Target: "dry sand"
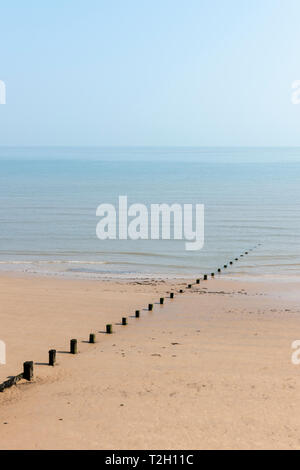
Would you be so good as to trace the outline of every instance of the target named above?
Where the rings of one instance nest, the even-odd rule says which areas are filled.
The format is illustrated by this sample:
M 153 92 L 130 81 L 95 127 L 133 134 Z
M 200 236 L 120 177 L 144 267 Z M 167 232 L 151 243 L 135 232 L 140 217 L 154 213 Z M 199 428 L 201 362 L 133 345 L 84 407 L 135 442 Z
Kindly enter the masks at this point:
M 143 283 L 80 281 L 40 278 L 16 278 L 4 275 L 0 279 L 0 339 L 7 343 L 7 364 L 0 367 L 0 382 L 22 371 L 23 360 L 35 360 L 35 378 L 33 383 L 24 382 L 0 394 L 0 449 L 300 449 L 300 367 L 291 363 L 291 343 L 300 337 L 299 285 L 295 283 L 245 282 L 222 279 L 210 280 L 167 300 L 163 307 L 155 303 L 153 313 L 142 309 L 150 302 L 156 302 L 173 287 L 179 289 L 181 285 L 155 281 Z M 53 368 L 46 365 L 50 348 L 58 349 L 58 365 Z M 80 353 L 75 357 L 67 353 L 70 338 L 78 338 Z M 114 323 L 114 335 L 102 334 L 106 323 Z M 97 332 L 97 344 L 91 345 L 86 342 L 90 332 Z M 117 325 L 123 316 L 129 317 L 129 326 Z M 141 309 L 141 319 L 130 318 L 136 309 Z

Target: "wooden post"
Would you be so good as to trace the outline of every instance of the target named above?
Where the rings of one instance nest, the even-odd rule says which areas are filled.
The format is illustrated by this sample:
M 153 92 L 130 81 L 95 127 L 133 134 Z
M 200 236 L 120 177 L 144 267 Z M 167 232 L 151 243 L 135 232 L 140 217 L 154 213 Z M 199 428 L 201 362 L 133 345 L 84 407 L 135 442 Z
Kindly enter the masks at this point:
M 234 264 L 232 263 L 234 262 L 230 261 L 230 265 Z
M 190 285 L 189 283 L 187 287 L 190 289 L 192 287 L 191 283 Z
M 33 361 L 27 361 L 23 363 L 23 378 L 28 381 L 31 381 L 33 378 Z
M 77 339 L 71 339 L 70 344 L 70 353 L 73 354 L 77 354 L 78 351 L 77 346 Z
M 207 280 L 207 274 L 204 274 L 203 280 Z
M 160 298 L 160 304 L 163 305 L 164 303 L 164 298 Z
M 220 267 L 219 269 L 218 267 L 218 273 L 222 272 L 221 271 Z
M 183 293 L 183 290 L 181 289 L 180 288 L 179 293 Z
M 216 275 L 213 273 L 211 273 L 211 277 L 214 277 Z
M 56 362 L 56 350 L 52 350 L 54 349 L 50 350 L 49 351 L 49 366 L 54 366 Z
M 200 284 L 200 279 L 197 279 L 196 282 L 196 284 Z
M 225 270 L 227 267 L 227 265 L 224 265 Z
M 135 311 L 135 316 L 136 318 L 140 318 L 140 311 L 138 310 Z
M 92 332 L 89 336 L 89 343 L 92 344 L 96 343 L 96 335 L 93 333 Z
M 108 334 L 112 334 L 112 325 L 111 324 L 107 324 L 106 327 L 106 333 Z
M 153 304 L 149 304 L 148 306 L 148 310 L 151 311 L 153 310 Z
M 174 299 L 174 294 L 172 291 L 170 294 L 170 299 Z
M 127 319 L 128 318 L 124 317 L 122 319 L 122 324 L 123 326 L 127 325 Z

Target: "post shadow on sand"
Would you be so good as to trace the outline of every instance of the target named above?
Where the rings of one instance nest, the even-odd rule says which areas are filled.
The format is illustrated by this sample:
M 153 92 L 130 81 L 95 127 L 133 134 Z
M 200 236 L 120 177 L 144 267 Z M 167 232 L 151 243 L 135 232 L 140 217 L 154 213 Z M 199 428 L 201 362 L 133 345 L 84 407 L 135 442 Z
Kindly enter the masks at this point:
M 49 363 L 43 362 L 34 362 L 34 365 L 41 366 L 49 366 Z

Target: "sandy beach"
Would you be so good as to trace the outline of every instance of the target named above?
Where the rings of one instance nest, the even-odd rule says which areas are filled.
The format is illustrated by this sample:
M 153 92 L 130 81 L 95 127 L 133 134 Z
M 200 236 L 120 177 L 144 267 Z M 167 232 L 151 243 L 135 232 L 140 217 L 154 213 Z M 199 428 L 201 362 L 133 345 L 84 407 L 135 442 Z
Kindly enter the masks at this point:
M 177 291 L 188 283 L 150 280 L 144 282 L 106 281 L 79 281 L 43 278 L 33 278 L 2 275 L 0 284 L 1 298 L 1 338 L 7 344 L 7 364 L 0 366 L 0 382 L 22 371 L 24 360 L 34 360 L 34 382 L 23 382 L 0 394 L 0 449 L 296 449 L 300 448 L 299 392 L 300 367 L 291 363 L 291 342 L 300 338 L 299 291 L 297 282 L 246 282 L 222 278 L 200 283 L 169 300 L 166 295 L 170 290 Z M 55 368 L 46 365 L 51 347 L 59 351 Z M 78 338 L 79 354 L 75 356 L 68 354 L 70 338 Z M 114 335 L 103 334 L 106 323 L 113 323 Z M 86 343 L 91 332 L 97 333 L 97 344 Z M 128 326 L 119 325 L 122 316 L 128 316 Z M 141 319 L 132 318 L 136 309 L 141 309 Z M 160 295 L 166 297 L 165 306 L 158 305 Z M 146 309 L 149 302 L 154 303 L 153 313 Z

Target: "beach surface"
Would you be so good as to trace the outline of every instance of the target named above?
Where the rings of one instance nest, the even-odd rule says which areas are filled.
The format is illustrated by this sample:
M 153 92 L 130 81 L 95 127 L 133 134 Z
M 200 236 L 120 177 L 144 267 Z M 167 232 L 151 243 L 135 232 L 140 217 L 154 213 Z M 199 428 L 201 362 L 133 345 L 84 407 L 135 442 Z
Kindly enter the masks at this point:
M 186 290 L 187 281 L 170 280 L 124 281 L 69 280 L 35 277 L 19 277 L 12 275 L 1 275 L 0 339 L 7 344 L 7 364 L 0 366 L 0 382 L 23 371 L 23 361 L 34 360 L 34 382 L 22 382 L 0 394 L 0 449 L 300 449 L 300 365 L 291 364 L 292 342 L 300 338 L 300 297 L 299 284 L 295 282 L 272 282 L 211 279 Z M 57 349 L 57 366 L 48 367 L 48 349 Z M 69 355 L 69 343 L 72 338 L 78 338 L 79 355 Z M 111 336 L 104 333 L 106 323 L 112 323 L 114 332 Z M 89 333 L 97 333 L 97 344 L 88 344 Z M 128 326 L 121 326 L 120 322 L 123 316 L 128 317 Z M 147 310 L 148 302 L 155 304 L 152 313 Z M 134 318 L 135 309 L 141 310 L 141 318 Z M 170 290 L 176 293 L 174 300 L 168 298 Z M 160 296 L 165 297 L 165 305 L 159 305 Z M 184 293 L 177 293 L 183 287 Z

